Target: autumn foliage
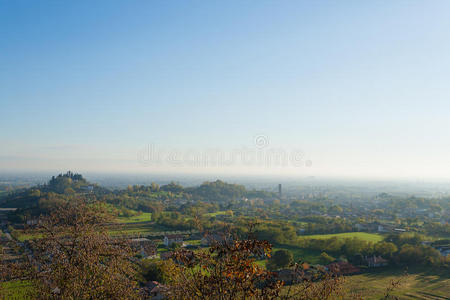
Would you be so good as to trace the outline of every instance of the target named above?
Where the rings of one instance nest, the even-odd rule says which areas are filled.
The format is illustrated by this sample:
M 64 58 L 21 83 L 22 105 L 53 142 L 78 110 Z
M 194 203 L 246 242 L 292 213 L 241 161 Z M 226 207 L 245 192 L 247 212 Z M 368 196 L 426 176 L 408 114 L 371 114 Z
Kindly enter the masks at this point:
M 230 241 L 224 244 L 213 245 L 209 250 L 195 253 L 191 251 L 180 249 L 173 254 L 170 272 L 171 276 L 167 297 L 171 299 L 186 299 L 187 295 L 191 299 L 246 299 L 250 298 L 267 299 L 274 299 L 280 295 L 282 283 L 274 279 L 274 274 L 260 267 L 254 263 L 254 258 L 260 256 L 269 254 L 270 245 L 267 241 L 247 240 L 240 241 Z
M 53 211 L 50 215 L 43 217 L 39 228 L 43 237 L 30 245 L 30 250 L 33 254 L 30 262 L 33 271 L 32 278 L 35 288 L 37 298 L 46 299 L 134 299 L 138 298 L 137 289 L 137 284 L 134 279 L 135 273 L 135 267 L 131 259 L 133 254 L 130 248 L 126 243 L 112 239 L 107 233 L 103 226 L 109 220 L 110 216 L 102 205 L 96 205 L 80 202 L 73 204 L 68 204 Z

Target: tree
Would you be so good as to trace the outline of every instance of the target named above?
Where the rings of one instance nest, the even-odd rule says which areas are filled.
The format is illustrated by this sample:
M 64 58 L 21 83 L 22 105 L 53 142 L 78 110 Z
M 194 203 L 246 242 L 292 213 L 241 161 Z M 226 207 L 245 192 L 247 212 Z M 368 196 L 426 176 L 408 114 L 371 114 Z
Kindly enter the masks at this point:
M 289 266 L 293 261 L 293 256 L 291 252 L 287 250 L 283 249 L 279 250 L 277 250 L 269 260 L 267 267 L 272 270 L 281 268 Z
M 133 299 L 137 297 L 137 286 L 134 278 L 135 270 L 131 261 L 133 254 L 130 247 L 124 242 L 111 239 L 104 227 L 104 223 L 110 221 L 111 217 L 104 205 L 94 204 L 87 204 L 83 202 L 67 203 L 41 219 L 40 231 L 44 237 L 31 244 L 31 248 L 34 258 L 30 261 L 33 271 L 32 278 L 39 298 L 46 299 L 50 298 L 65 299 Z
M 271 245 L 265 241 L 251 240 L 235 240 L 227 239 L 228 243 L 220 243 L 210 248 L 208 252 L 194 252 L 184 249 L 177 250 L 173 255 L 171 260 L 167 261 L 166 267 L 169 271 L 169 282 L 167 282 L 165 296 L 169 299 L 217 299 L 221 300 L 230 299 L 284 299 L 314 300 L 341 299 L 341 287 L 343 282 L 342 278 L 331 273 L 302 263 L 295 264 L 292 271 L 296 274 L 295 283 L 295 288 L 281 289 L 284 284 L 274 272 L 268 272 L 256 264 L 253 257 L 259 257 L 270 254 Z M 314 269 L 313 277 L 305 274 Z
M 270 244 L 264 241 L 250 240 L 232 241 L 231 239 L 226 243 L 221 243 L 211 247 L 208 252 L 195 252 L 184 249 L 180 249 L 174 252 L 172 259 L 168 262 L 170 278 L 168 285 L 168 291 L 166 296 L 170 299 L 243 299 L 249 298 L 264 299 L 274 299 L 279 295 L 281 288 L 281 283 L 273 279 L 273 274 L 254 264 L 253 256 L 262 256 L 270 251 Z
M 65 188 L 64 193 L 65 194 L 69 195 L 73 195 L 75 194 L 75 190 L 73 188 L 69 187 L 67 188 Z
M 351 259 L 351 261 L 354 265 L 359 266 L 364 264 L 365 262 L 364 256 L 360 253 L 358 253 L 354 255 Z
M 141 263 L 140 268 L 140 274 L 142 278 L 140 279 L 143 281 L 156 281 L 160 283 L 165 283 L 168 281 L 166 268 L 164 263 L 160 261 L 149 260 L 145 260 Z
M 339 205 L 334 205 L 329 208 L 329 212 L 335 214 L 339 214 L 343 212 L 342 206 L 341 208 Z
M 374 247 L 376 254 L 380 255 L 383 257 L 387 258 L 391 258 L 394 253 L 398 250 L 396 245 L 390 242 L 386 242 L 382 241 L 377 243 L 376 243 Z
M 176 250 L 174 249 L 179 249 L 182 245 L 182 243 L 178 243 L 174 242 L 168 247 L 171 249 Z
M 439 262 L 440 258 L 440 253 L 435 249 L 431 247 L 422 245 L 418 246 L 408 245 L 410 244 L 404 244 L 401 248 L 395 255 L 394 259 L 401 264 L 409 265 L 418 264 L 434 264 Z

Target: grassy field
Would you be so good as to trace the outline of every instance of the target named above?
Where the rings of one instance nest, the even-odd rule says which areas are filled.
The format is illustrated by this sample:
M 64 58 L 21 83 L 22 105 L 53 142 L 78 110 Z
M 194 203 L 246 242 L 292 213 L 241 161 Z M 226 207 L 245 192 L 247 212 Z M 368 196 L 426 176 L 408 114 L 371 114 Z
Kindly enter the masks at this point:
M 185 240 L 184 243 L 188 245 L 199 246 L 201 245 L 201 240 Z
M 130 221 L 119 224 L 113 224 L 109 225 L 107 230 L 109 234 L 114 236 L 125 235 L 150 235 L 154 233 L 173 232 L 173 230 L 163 226 L 145 221 L 139 222 Z M 43 234 L 30 230 L 15 230 L 19 241 L 31 240 L 41 238 Z
M 311 264 L 318 264 L 320 259 L 320 256 L 321 252 L 304 249 L 295 246 L 285 245 L 275 245 L 272 249 L 272 254 L 278 250 L 283 249 L 285 249 L 289 251 L 293 254 L 294 260 L 295 261 L 297 262 L 301 260 L 301 261 L 305 261 Z M 262 267 L 266 267 L 267 261 L 265 258 L 264 260 L 259 260 L 255 262 Z
M 295 246 L 285 245 L 275 245 L 272 251 L 273 254 L 276 251 L 281 249 L 285 249 L 289 251 L 293 254 L 294 260 L 294 261 L 298 261 L 300 260 L 305 261 L 312 264 L 316 264 L 319 263 L 319 259 L 321 252 L 304 249 Z
M 204 214 L 204 216 L 209 217 L 214 217 L 218 215 L 226 215 L 227 213 L 227 211 L 219 211 L 212 213 L 208 213 Z
M 288 245 L 274 245 L 272 252 L 273 253 L 278 250 L 283 249 L 290 251 L 293 254 L 295 262 L 300 260 L 305 261 L 311 264 L 319 264 L 321 251 L 315 251 L 301 248 L 296 246 Z M 341 238 L 351 238 L 355 237 L 364 240 L 373 242 L 377 242 L 383 240 L 383 236 L 378 234 L 374 234 L 361 232 L 352 232 L 348 233 L 331 234 L 317 235 L 313 235 L 301 236 L 301 238 L 314 239 L 326 239 L 334 237 Z M 257 262 L 260 266 L 265 266 L 267 262 L 266 260 L 261 260 Z
M 301 236 L 301 238 L 316 239 L 326 239 L 334 237 L 341 238 L 351 238 L 355 237 L 364 240 L 374 242 L 378 242 L 383 240 L 383 235 L 371 233 L 359 232 L 349 232 L 347 233 L 330 234 L 314 235 L 309 235 Z
M 42 238 L 42 234 L 36 233 L 26 232 L 28 233 L 22 233 L 18 234 L 18 240 L 22 242 L 28 240 L 32 240 Z
M 2 299 L 27 300 L 32 298 L 30 295 L 32 291 L 32 288 L 29 282 L 25 281 L 9 281 L 11 282 L 6 282 L 2 284 L 3 292 L 4 294 Z
M 402 279 L 399 287 L 394 290 L 393 294 L 403 300 L 416 299 L 420 299 L 439 300 L 450 299 L 450 275 L 444 271 L 420 268 L 416 269 L 410 269 L 406 276 L 404 270 L 398 269 L 383 269 L 375 270 L 371 272 L 358 275 L 350 276 L 346 277 L 346 285 L 348 289 L 361 295 L 363 299 L 373 300 L 382 298 L 387 288 L 392 280 Z
M 113 235 L 126 234 L 146 234 L 150 233 L 157 232 L 167 231 L 167 228 L 156 224 L 142 223 L 133 223 L 129 222 L 122 226 L 115 227 L 111 227 L 108 231 L 109 233 Z
M 343 291 L 344 295 L 341 299 L 353 299 L 376 300 L 385 299 L 387 288 L 391 286 L 392 281 L 396 281 L 400 280 L 400 284 L 389 293 L 390 297 L 387 299 L 412 300 L 420 299 L 425 300 L 448 300 L 450 293 L 450 282 L 449 275 L 444 270 L 440 271 L 436 271 L 429 267 L 428 269 L 424 268 L 411 269 L 407 274 L 403 269 L 387 268 L 375 269 L 363 274 L 344 277 Z M 296 286 L 292 286 L 292 290 L 296 291 Z M 285 287 L 286 291 L 290 287 Z
M 138 235 L 139 234 L 148 234 L 154 232 L 164 231 L 167 229 L 156 225 L 140 224 L 129 224 L 121 227 L 114 228 L 114 227 L 108 230 L 108 233 L 114 236 L 126 234 Z M 18 239 L 20 241 L 32 240 L 41 238 L 42 234 L 30 231 L 16 230 Z
M 147 222 L 151 221 L 152 213 L 148 213 L 144 212 L 142 213 L 134 216 L 128 217 L 119 217 L 115 220 L 119 223 L 132 223 Z

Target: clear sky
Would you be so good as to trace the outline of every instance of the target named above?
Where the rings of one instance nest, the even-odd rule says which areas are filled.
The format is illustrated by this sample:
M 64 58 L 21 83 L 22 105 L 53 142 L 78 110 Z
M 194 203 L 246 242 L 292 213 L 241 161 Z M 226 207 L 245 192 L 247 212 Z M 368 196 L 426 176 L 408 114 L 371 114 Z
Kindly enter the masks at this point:
M 112 1 L 43 1 L 0 0 L 0 170 L 28 170 L 136 172 L 208 172 L 376 177 L 450 178 L 450 1 Z M 301 149 L 304 165 L 283 167 L 271 165 L 258 166 L 241 163 L 204 167 L 178 162 L 190 151 L 202 152 L 213 148 L 229 154 L 238 149 L 263 151 L 280 148 L 288 153 Z M 172 150 L 177 154 L 176 163 L 142 163 L 142 152 L 150 144 L 169 156 Z M 265 145 L 255 145 L 255 139 L 262 136 Z

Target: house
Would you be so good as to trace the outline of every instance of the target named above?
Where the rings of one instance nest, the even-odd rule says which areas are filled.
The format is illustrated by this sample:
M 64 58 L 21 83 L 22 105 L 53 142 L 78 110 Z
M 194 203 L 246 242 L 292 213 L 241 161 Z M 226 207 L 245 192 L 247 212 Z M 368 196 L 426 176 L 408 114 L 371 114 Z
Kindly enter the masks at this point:
M 374 256 L 366 258 L 367 263 L 368 267 L 380 267 L 387 266 L 388 264 L 388 260 L 385 259 L 380 256 L 375 256 L 374 254 Z
M 177 253 L 173 251 L 167 251 L 165 252 L 161 252 L 160 255 L 160 259 L 163 260 L 167 260 L 171 259 L 172 260 L 176 263 L 179 264 L 183 264 L 187 261 L 192 261 L 195 259 L 195 255 L 193 251 L 189 251 L 185 252 L 182 254 L 182 258 L 178 257 L 178 255 L 174 255 Z
M 368 229 L 368 227 L 364 224 L 359 224 L 359 223 L 355 225 L 356 230 L 359 231 L 367 231 Z
M 174 234 L 172 235 L 168 235 L 164 236 L 164 240 L 163 242 L 166 247 L 170 246 L 175 243 L 183 243 L 183 236 L 179 234 Z
M 30 219 L 26 221 L 26 224 L 29 226 L 34 226 L 39 224 L 40 222 L 41 221 L 37 218 L 33 219 Z
M 152 258 L 156 257 L 157 252 L 157 248 L 154 242 L 146 238 L 136 238 L 130 240 L 130 245 L 134 251 L 139 253 L 142 257 L 147 258 Z
M 83 189 L 81 190 L 87 193 L 92 193 L 94 190 L 94 186 L 90 185 L 88 186 L 84 186 L 80 189 Z
M 321 265 L 310 265 L 304 262 L 299 268 L 289 269 L 282 269 L 274 272 L 278 280 L 283 281 L 285 285 L 290 285 L 305 281 L 314 281 L 321 277 L 321 274 L 324 274 L 327 270 L 327 268 Z
M 219 245 L 223 245 L 232 241 L 233 241 L 233 239 L 231 235 L 211 234 L 206 234 L 201 240 L 201 245 L 204 246 Z
M 334 262 L 326 266 L 327 269 L 332 272 L 336 274 L 345 275 L 353 274 L 355 273 L 359 273 L 360 271 L 360 269 L 349 263 L 345 261 L 341 261 L 337 262 Z
M 289 269 L 283 269 L 275 272 L 278 280 L 282 281 L 287 285 L 289 285 L 297 283 L 302 281 L 303 277 L 303 275 L 295 270 Z
M 387 224 L 378 224 L 378 226 L 377 231 L 380 232 L 390 232 L 394 231 L 394 229 L 393 225 Z
M 441 256 L 445 256 L 450 255 L 450 246 L 439 246 L 441 247 L 437 247 L 436 250 L 438 250 L 440 252 Z
M 162 294 L 168 289 L 163 285 L 161 284 L 156 281 L 150 281 L 145 284 L 146 295 L 150 297 L 150 299 L 157 300 L 164 299 L 164 295 Z

